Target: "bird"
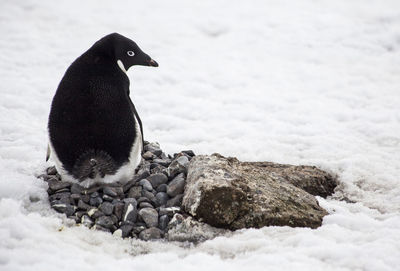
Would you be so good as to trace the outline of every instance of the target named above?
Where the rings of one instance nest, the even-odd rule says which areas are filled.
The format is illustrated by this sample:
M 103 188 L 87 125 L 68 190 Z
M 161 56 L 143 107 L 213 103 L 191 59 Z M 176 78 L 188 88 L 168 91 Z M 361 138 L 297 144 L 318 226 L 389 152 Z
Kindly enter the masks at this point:
M 118 33 L 110 33 L 96 42 L 72 63 L 66 71 L 59 84 L 51 104 L 48 122 L 48 133 L 49 141 L 46 162 L 50 159 L 54 161 L 56 170 L 60 175 L 62 181 L 77 183 L 86 188 L 98 183 L 110 183 L 119 182 L 124 183 L 132 177 L 141 160 L 144 143 L 142 122 L 130 97 L 130 81 L 126 73 L 129 68 L 137 65 L 159 67 L 158 63 L 140 49 L 134 41 Z

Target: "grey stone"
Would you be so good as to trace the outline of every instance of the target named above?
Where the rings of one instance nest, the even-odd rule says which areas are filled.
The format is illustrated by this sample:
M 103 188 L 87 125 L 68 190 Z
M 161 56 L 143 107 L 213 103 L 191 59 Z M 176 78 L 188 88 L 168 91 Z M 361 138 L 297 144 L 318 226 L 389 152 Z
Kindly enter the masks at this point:
M 128 181 L 123 187 L 123 192 L 125 193 L 133 186 L 141 180 L 146 178 L 150 175 L 150 171 L 148 170 L 149 171 L 144 171 L 139 173 L 139 172 L 134 176 L 132 180 Z
M 156 156 L 151 152 L 150 151 L 146 151 L 142 156 L 145 160 L 151 160 L 155 158 Z
M 129 190 L 128 197 L 137 199 L 141 197 L 142 191 L 142 186 L 134 186 Z
M 82 194 L 81 197 L 82 201 L 88 204 L 89 204 L 90 200 L 90 196 L 88 195 L 86 195 Z
M 178 195 L 183 193 L 186 181 L 185 183 L 184 173 L 181 173 L 178 175 L 168 184 L 167 189 L 167 193 L 170 197 L 174 197 Z
M 102 198 L 98 197 L 100 196 L 94 197 L 91 196 L 89 203 L 92 206 L 98 207 L 103 201 Z
M 83 218 L 81 217 L 86 214 L 86 211 L 76 211 L 75 213 L 75 217 L 76 215 L 79 219 Z
M 104 227 L 97 224 L 96 224 L 90 229 L 97 230 L 106 232 L 110 232 L 110 229 L 108 229 Z
M 100 226 L 108 229 L 112 229 L 114 224 L 114 223 L 110 216 L 102 216 L 98 218 L 97 217 L 95 224 L 99 225 Z
M 142 197 L 144 196 L 140 197 L 137 201 L 138 205 L 139 204 L 142 202 L 147 202 L 151 203 L 150 199 L 149 199 L 146 197 Z
M 125 224 L 120 227 L 121 231 L 121 237 L 123 238 L 127 237 L 131 234 L 133 229 L 133 225 L 129 224 Z
M 158 192 L 167 192 L 167 184 L 162 184 L 158 186 L 156 190 Z
M 139 205 L 140 208 L 153 208 L 152 204 L 148 202 L 141 202 Z
M 49 189 L 52 190 L 48 193 L 53 193 L 58 190 L 66 188 L 70 188 L 71 187 L 71 183 L 60 181 L 56 179 L 50 179 L 48 182 Z
M 175 213 L 179 213 L 181 212 L 181 208 L 179 207 L 160 207 L 159 210 L 159 214 L 160 216 L 165 215 L 170 216 L 168 217 L 173 217 L 173 215 L 177 214 Z
M 99 210 L 103 212 L 104 214 L 108 216 L 112 214 L 113 212 L 114 207 L 112 203 L 108 202 L 104 202 L 99 206 Z
M 196 243 L 201 242 L 212 239 L 218 236 L 223 235 L 227 235 L 230 233 L 228 230 L 216 228 L 204 223 L 197 221 L 189 216 L 185 218 L 185 217 L 180 214 L 175 214 L 171 220 L 168 225 L 167 240 L 171 241 L 188 242 L 192 242 Z
M 132 233 L 138 234 L 142 231 L 146 229 L 146 225 L 144 223 L 142 224 L 136 223 L 132 230 L 134 232 Z
M 168 215 L 165 214 L 165 215 L 160 216 L 159 219 L 159 223 L 158 227 L 162 230 L 165 230 L 167 227 L 170 220 L 168 216 Z
M 76 204 L 80 201 L 78 200 L 81 200 L 81 195 L 79 194 L 72 194 L 70 195 L 71 203 L 75 204 L 73 205 L 78 205 Z
M 166 204 L 169 198 L 167 194 L 164 192 L 158 192 L 155 197 L 156 199 L 156 206 L 162 206 Z
M 139 181 L 139 186 L 140 184 L 143 188 L 144 189 L 148 191 L 152 191 L 153 189 L 153 188 L 150 182 L 146 179 L 143 179 Z
M 182 204 L 182 200 L 184 196 L 184 194 L 180 194 L 176 196 L 167 201 L 166 207 L 180 207 Z
M 155 174 L 153 174 L 148 177 L 147 176 L 147 180 L 151 183 L 152 187 L 157 188 L 159 185 L 167 183 L 168 179 L 168 178 L 165 174 L 159 173 Z
M 216 227 L 228 228 L 234 230 L 244 228 L 259 228 L 272 225 L 277 226 L 308 227 L 315 228 L 321 226 L 323 217 L 328 213 L 320 207 L 316 199 L 310 194 L 284 180 L 280 174 L 271 170 L 262 163 L 241 162 L 234 158 L 226 158 L 218 154 L 214 154 L 210 156 L 201 155 L 193 157 L 190 163 L 182 205 L 186 211 L 197 219 Z
M 155 204 L 155 199 L 156 201 L 154 194 L 152 192 L 143 190 L 142 193 L 143 196 L 149 199 L 150 203 Z
M 62 192 L 64 193 L 57 193 L 49 196 L 49 201 L 51 202 L 56 201 L 60 201 L 66 204 L 70 204 L 70 197 L 71 193 L 67 192 Z
M 115 199 L 114 198 L 106 194 L 102 194 L 104 195 L 102 197 L 103 201 L 111 202 Z
M 93 208 L 91 209 L 87 212 L 89 216 L 93 219 L 96 219 L 102 216 L 104 216 L 104 213 L 97 209 L 97 208 Z
M 122 221 L 125 221 L 136 222 L 137 218 L 137 203 L 135 199 L 130 199 L 129 201 L 125 201 L 124 211 L 123 212 Z
M 171 180 L 173 178 L 180 173 L 187 173 L 187 169 L 189 165 L 189 158 L 183 155 L 174 159 L 169 166 L 167 172 L 168 170 L 168 176 Z
M 76 207 L 69 204 L 67 204 L 59 202 L 53 202 L 55 203 L 51 205 L 53 209 L 55 209 L 57 212 L 67 214 L 65 215 L 69 216 L 73 215 L 76 209 Z
M 147 227 L 157 227 L 158 225 L 158 213 L 155 209 L 151 208 L 144 208 L 140 210 L 139 211 L 139 215 L 145 223 L 146 223 Z
M 146 229 L 140 232 L 139 234 L 139 238 L 142 240 L 147 241 L 151 240 L 160 239 L 162 235 L 162 234 L 161 230 L 155 227 L 151 227 L 151 228 Z
M 96 191 L 90 194 L 91 199 L 92 198 L 94 198 L 99 197 L 99 193 Z
M 92 227 L 94 223 L 92 219 L 87 215 L 83 215 L 81 218 L 81 224 L 85 225 L 85 226 L 90 228 L 91 227 Z
M 85 203 L 81 200 L 79 200 L 78 203 L 77 208 L 78 206 L 78 210 L 84 210 L 86 211 L 92 209 L 90 208 L 94 208 L 93 207 Z
M 68 188 L 63 188 L 61 189 L 60 189 L 54 192 L 55 193 L 61 193 L 66 192 L 70 192 L 70 189 Z
M 151 169 L 151 174 L 164 174 L 166 176 L 168 175 L 168 171 L 167 168 L 164 167 L 160 165 L 159 165 L 155 166 L 155 167 Z
M 114 213 L 118 219 L 119 220 L 123 219 L 122 218 L 123 213 L 125 205 L 125 203 L 121 202 L 115 202 L 113 203 L 114 207 Z
M 118 196 L 119 194 L 116 189 L 117 188 L 111 187 L 106 186 L 106 187 L 103 188 L 103 192 L 104 194 L 114 198 Z M 122 190 L 122 188 L 120 189 Z M 120 191 L 122 192 L 124 191 Z
M 156 156 L 158 157 L 158 156 L 162 154 L 162 150 L 160 149 L 160 145 L 157 143 L 151 143 L 145 146 L 144 147 L 144 151 L 146 152 L 148 151 L 152 153 Z
M 137 175 L 140 176 L 146 176 L 143 178 L 148 178 L 146 177 L 150 176 L 150 164 L 148 164 L 144 166 L 138 170 Z M 141 179 L 143 179 L 142 177 Z
M 160 165 L 164 167 L 168 167 L 171 162 L 171 159 L 166 158 L 164 159 L 157 158 L 153 160 L 153 162 Z

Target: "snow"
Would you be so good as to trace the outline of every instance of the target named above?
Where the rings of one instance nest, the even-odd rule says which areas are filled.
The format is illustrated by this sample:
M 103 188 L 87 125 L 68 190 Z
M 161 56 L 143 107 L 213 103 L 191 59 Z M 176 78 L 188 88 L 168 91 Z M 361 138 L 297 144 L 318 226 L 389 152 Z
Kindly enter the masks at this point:
M 400 77 L 400 4 L 397 0 L 311 1 L 234 1 L 214 0 L 192 2 L 180 0 L 160 1 L 63 1 L 3 0 L 0 9 L 0 96 L 0 270 L 206 270 L 397 270 L 400 265 Z M 51 210 L 47 201 L 46 184 L 35 178 L 49 165 L 44 162 L 47 144 L 46 124 L 52 98 L 58 83 L 69 64 L 101 37 L 112 32 L 118 32 L 135 40 L 141 48 L 160 64 L 158 68 L 136 67 L 128 71 L 131 81 L 131 96 L 143 121 L 146 140 L 159 142 L 164 150 L 171 153 L 184 149 L 193 149 L 198 155 L 217 152 L 244 160 L 316 165 L 338 176 L 341 183 L 337 193 L 330 199 L 319 199 L 320 204 L 330 212 L 317 230 L 283 227 L 270 227 L 244 230 L 197 245 L 120 239 L 109 234 L 74 226 L 64 217 Z

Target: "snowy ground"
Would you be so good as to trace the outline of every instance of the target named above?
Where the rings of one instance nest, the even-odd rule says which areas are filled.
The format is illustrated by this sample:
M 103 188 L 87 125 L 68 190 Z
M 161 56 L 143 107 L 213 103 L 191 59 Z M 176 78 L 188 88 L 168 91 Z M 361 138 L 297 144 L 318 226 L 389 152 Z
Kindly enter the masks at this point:
M 294 270 L 398 270 L 400 262 L 400 1 L 311 1 L 177 1 L 60 1 L 2 0 L 0 6 L 0 270 Z M 193 149 L 197 154 L 218 152 L 245 160 L 265 160 L 286 163 L 315 165 L 338 175 L 342 184 L 333 199 L 319 201 L 330 213 L 324 220 L 323 226 L 316 230 L 284 227 L 272 227 L 240 231 L 228 238 L 218 238 L 195 247 L 168 243 L 121 240 L 110 235 L 80 227 L 71 227 L 68 221 L 51 210 L 47 202 L 46 185 L 34 177 L 46 167 L 44 161 L 47 143 L 46 126 L 51 100 L 58 83 L 69 64 L 102 36 L 112 32 L 119 32 L 133 39 L 160 64 L 159 68 L 138 67 L 128 71 L 131 78 L 131 96 L 143 120 L 146 140 L 159 142 L 169 154 L 184 149 Z

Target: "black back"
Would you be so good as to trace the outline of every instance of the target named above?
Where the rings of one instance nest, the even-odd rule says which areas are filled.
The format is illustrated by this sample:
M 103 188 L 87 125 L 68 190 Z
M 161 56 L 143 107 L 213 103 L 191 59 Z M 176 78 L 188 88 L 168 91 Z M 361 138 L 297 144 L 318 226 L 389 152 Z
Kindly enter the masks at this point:
M 51 143 L 59 159 L 63 163 L 64 169 L 71 173 L 77 160 L 83 153 L 91 151 L 103 151 L 111 157 L 117 167 L 128 161 L 131 148 L 136 136 L 134 114 L 140 119 L 129 97 L 129 80 L 127 76 L 118 66 L 115 59 L 112 39 L 103 38 L 92 46 L 89 50 L 73 62 L 66 72 L 59 85 L 52 103 L 48 126 Z

